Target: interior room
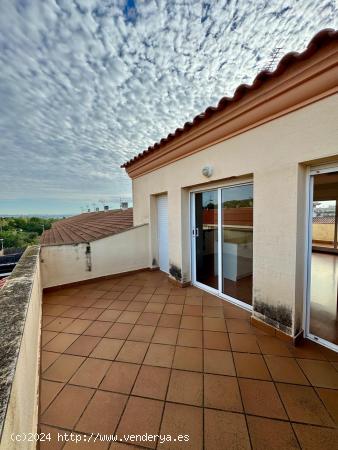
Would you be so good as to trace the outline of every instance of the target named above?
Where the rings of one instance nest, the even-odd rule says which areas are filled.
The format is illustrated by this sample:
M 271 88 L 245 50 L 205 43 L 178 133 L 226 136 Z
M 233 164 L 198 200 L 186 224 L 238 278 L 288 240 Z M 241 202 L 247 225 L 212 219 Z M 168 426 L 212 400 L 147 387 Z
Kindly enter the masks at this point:
M 338 297 L 338 256 L 337 235 L 338 213 L 337 203 L 338 197 L 338 170 L 313 176 L 312 233 L 311 279 L 310 314 L 310 333 L 333 344 L 338 345 L 338 324 L 337 319 Z

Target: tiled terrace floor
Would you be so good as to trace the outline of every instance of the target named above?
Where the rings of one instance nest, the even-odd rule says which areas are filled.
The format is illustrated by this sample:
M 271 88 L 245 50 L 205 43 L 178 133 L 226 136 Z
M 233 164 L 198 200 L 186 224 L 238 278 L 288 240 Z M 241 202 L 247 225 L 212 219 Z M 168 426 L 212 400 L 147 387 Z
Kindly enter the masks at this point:
M 143 446 L 152 448 L 225 450 L 234 449 L 298 449 L 333 450 L 338 448 L 338 355 L 308 342 L 301 347 L 294 348 L 250 325 L 249 313 L 193 287 L 178 289 L 168 282 L 166 276 L 159 272 L 144 272 L 137 274 L 56 291 L 45 295 L 43 309 L 41 405 L 40 423 L 42 432 L 51 432 L 52 442 L 41 443 L 41 449 L 135 449 Z M 152 434 L 171 435 L 172 440 L 179 435 L 189 435 L 189 442 L 138 442 L 138 446 L 114 443 L 64 443 L 56 441 L 56 435 L 71 430 L 83 436 L 93 433 L 110 434 L 117 433 L 119 438 L 126 434 Z

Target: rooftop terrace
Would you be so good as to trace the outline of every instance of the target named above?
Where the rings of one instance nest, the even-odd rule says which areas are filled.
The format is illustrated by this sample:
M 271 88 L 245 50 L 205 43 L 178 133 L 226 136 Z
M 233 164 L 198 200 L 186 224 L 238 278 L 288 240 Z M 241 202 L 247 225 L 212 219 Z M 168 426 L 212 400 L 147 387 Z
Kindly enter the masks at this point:
M 41 449 L 133 449 L 137 448 L 204 449 L 336 449 L 338 440 L 338 354 L 306 341 L 300 347 L 293 347 L 251 325 L 249 313 L 194 287 L 175 288 L 164 273 L 145 271 L 137 274 L 97 281 L 45 293 L 43 301 L 40 418 L 41 432 L 51 432 L 52 442 L 41 442 Z M 181 435 L 189 435 L 189 442 L 140 441 L 127 444 L 87 441 L 91 433 L 116 434 L 120 440 L 129 434 L 152 434 L 171 435 L 172 440 Z M 57 434 L 75 432 L 82 443 L 57 441 Z

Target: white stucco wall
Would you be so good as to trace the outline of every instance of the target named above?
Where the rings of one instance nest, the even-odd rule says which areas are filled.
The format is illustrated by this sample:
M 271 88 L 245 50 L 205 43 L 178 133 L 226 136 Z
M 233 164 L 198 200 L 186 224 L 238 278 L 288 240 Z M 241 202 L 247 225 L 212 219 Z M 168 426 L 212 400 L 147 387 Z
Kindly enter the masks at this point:
M 148 242 L 149 238 L 148 225 L 142 225 L 118 234 L 94 241 L 90 243 L 90 255 L 87 255 L 87 244 L 45 246 L 41 248 L 41 268 L 43 284 L 44 288 L 116 274 L 149 267 L 149 246 Z M 88 270 L 88 263 L 91 263 L 91 271 Z
M 274 307 L 281 304 L 292 310 L 294 324 L 298 323 L 302 314 L 305 247 L 306 174 L 307 166 L 338 159 L 338 94 L 331 96 L 227 140 L 133 180 L 134 225 L 150 221 L 150 195 L 168 192 L 169 228 L 169 254 L 170 262 L 180 267 L 185 278 L 190 279 L 189 228 L 189 190 L 199 185 L 204 188 L 211 183 L 231 185 L 237 181 L 221 181 L 229 177 L 241 177 L 245 180 L 253 178 L 254 185 L 254 302 L 266 302 Z M 208 180 L 202 175 L 201 170 L 205 165 L 211 165 L 214 169 L 214 175 Z M 156 250 L 152 244 L 151 252 L 156 255 Z

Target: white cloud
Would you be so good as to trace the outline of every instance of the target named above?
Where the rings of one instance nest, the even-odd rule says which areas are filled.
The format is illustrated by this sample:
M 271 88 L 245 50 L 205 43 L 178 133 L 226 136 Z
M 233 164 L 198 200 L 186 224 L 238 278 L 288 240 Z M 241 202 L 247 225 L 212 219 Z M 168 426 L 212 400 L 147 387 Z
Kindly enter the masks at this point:
M 250 82 L 266 61 L 274 47 L 281 46 L 285 53 L 292 50 L 302 50 L 313 35 L 324 27 L 334 27 L 334 0 L 272 1 L 263 0 L 197 1 L 127 1 L 112 2 L 107 0 L 1 0 L 0 5 L 0 165 L 0 198 L 24 197 L 29 192 L 30 197 L 89 198 L 130 193 L 130 182 L 119 165 L 180 126 L 210 105 L 215 105 L 222 96 L 231 95 L 239 83 Z

